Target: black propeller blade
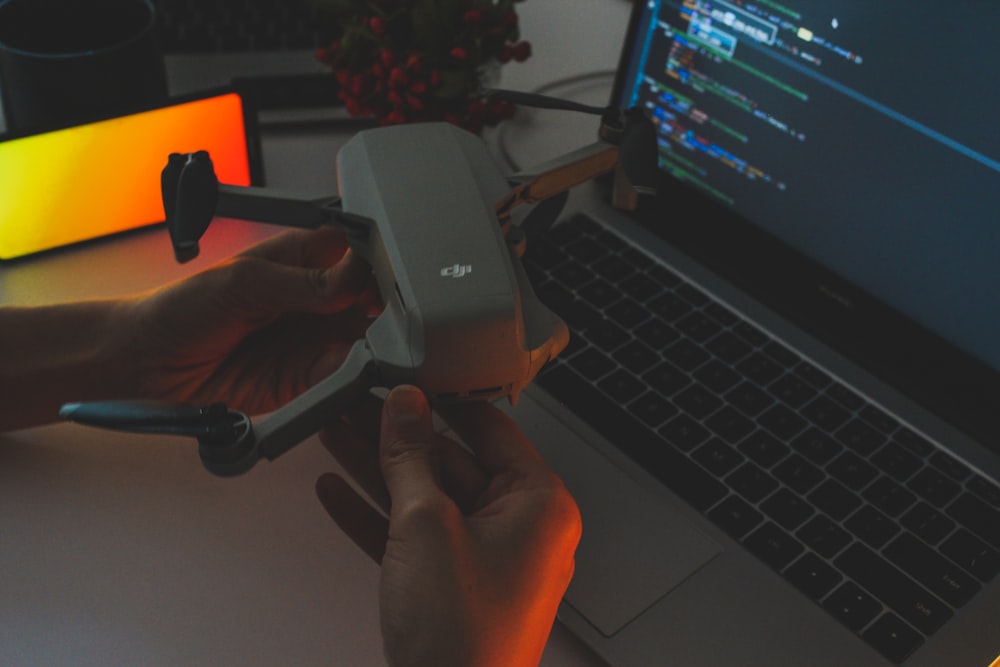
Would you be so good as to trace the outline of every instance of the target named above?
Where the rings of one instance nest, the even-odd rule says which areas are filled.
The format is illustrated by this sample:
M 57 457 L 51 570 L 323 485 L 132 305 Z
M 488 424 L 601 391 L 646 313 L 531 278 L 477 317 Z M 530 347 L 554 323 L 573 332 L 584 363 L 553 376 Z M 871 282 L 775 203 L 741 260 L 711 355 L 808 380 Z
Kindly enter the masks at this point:
M 87 425 L 134 432 L 183 435 L 196 437 L 226 440 L 228 438 L 236 439 L 244 427 L 242 423 L 248 420 L 242 413 L 231 411 L 222 403 L 201 407 L 163 401 L 126 400 L 101 402 L 73 403 L 63 405 L 59 413 L 61 418 Z
M 218 198 L 219 185 L 210 156 L 205 150 L 187 154 L 171 154 L 167 165 L 161 173 L 161 189 L 166 221 L 177 261 L 183 263 L 195 258 L 199 252 L 199 241 L 215 215 Z

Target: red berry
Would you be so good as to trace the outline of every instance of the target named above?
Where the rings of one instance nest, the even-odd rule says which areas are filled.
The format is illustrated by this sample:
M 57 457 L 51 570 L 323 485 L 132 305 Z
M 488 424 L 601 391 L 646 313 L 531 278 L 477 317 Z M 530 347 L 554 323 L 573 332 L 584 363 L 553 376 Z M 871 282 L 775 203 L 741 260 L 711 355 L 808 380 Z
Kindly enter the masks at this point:
M 468 52 L 465 48 L 461 47 L 454 47 L 449 52 L 451 57 L 456 60 L 461 62 L 465 62 L 469 56 Z
M 522 41 L 512 45 L 512 54 L 514 59 L 518 62 L 522 62 L 529 58 L 532 52 L 532 48 L 530 42 L 526 41 Z
M 371 30 L 376 36 L 381 36 L 385 34 L 386 30 L 386 23 L 385 19 L 379 16 L 374 16 L 369 19 L 368 23 Z

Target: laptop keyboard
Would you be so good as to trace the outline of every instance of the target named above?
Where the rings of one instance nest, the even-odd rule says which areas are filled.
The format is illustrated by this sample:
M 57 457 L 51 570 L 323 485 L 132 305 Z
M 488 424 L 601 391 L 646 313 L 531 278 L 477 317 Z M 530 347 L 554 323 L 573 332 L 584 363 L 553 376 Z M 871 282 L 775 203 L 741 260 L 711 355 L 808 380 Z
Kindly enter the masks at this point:
M 539 298 L 567 321 L 572 333 L 568 348 L 539 374 L 536 382 L 662 482 L 889 659 L 901 663 L 1000 572 L 1000 489 L 834 378 L 594 220 L 579 215 L 530 241 L 523 261 Z
M 285 0 L 281 2 L 261 2 L 257 0 L 155 0 L 158 13 L 160 45 L 166 53 L 218 52 L 237 52 L 313 49 L 329 44 L 331 34 L 331 19 L 308 0 Z

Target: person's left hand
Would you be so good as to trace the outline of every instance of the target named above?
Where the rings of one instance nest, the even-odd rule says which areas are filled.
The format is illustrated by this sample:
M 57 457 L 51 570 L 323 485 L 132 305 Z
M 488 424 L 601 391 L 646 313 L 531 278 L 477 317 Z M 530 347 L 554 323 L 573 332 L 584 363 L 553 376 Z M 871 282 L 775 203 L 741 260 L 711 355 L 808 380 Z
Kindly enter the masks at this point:
M 200 404 L 222 401 L 232 408 L 252 414 L 270 411 L 284 404 L 338 368 L 352 343 L 364 334 L 374 302 L 370 266 L 349 251 L 344 234 L 330 227 L 316 230 L 285 232 L 195 276 L 123 303 L 119 313 L 129 334 L 122 353 L 135 369 L 135 396 Z

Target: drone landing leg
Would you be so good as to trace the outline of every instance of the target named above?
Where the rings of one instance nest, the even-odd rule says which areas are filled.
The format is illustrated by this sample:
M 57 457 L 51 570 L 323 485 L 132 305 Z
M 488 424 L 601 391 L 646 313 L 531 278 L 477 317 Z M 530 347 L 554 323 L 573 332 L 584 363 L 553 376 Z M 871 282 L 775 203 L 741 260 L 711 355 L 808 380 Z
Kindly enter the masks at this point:
M 200 448 L 202 462 L 209 471 L 221 476 L 229 476 L 245 472 L 261 458 L 272 460 L 320 430 L 324 425 L 343 414 L 352 404 L 377 383 L 377 368 L 365 342 L 362 338 L 354 344 L 340 367 L 334 373 L 274 412 L 258 425 L 254 425 L 247 437 L 254 438 L 252 443 L 214 447 L 210 442 L 202 441 Z

